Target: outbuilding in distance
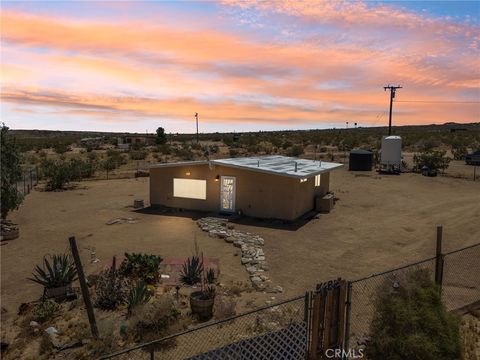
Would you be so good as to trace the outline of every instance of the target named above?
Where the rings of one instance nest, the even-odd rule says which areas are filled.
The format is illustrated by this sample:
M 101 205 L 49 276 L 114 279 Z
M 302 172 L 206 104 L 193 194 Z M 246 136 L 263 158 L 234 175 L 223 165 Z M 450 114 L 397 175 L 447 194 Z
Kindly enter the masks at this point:
M 150 170 L 150 205 L 155 206 L 162 206 L 192 210 L 226 213 L 241 213 L 248 216 L 260 218 L 278 219 L 292 221 L 297 219 L 315 208 L 316 199 L 328 193 L 330 188 L 330 172 L 344 165 L 336 163 L 302 159 L 275 155 L 277 156 L 265 156 L 170 163 L 151 165 Z

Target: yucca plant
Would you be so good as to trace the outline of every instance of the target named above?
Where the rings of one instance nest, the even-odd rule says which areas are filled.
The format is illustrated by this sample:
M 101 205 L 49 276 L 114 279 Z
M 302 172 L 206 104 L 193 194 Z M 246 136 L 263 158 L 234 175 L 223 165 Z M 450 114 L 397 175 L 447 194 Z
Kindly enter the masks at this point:
M 77 273 L 75 265 L 70 255 L 66 254 L 55 254 L 48 258 L 44 256 L 43 262 L 43 266 L 36 265 L 33 274 L 33 278 L 28 279 L 42 285 L 47 289 L 57 288 L 67 286 L 77 279 Z
M 133 285 L 130 289 L 126 300 L 128 312 L 129 316 L 133 309 L 138 306 L 144 304 L 148 302 L 152 295 L 152 294 L 148 287 L 144 282 L 140 280 Z
M 215 282 L 215 272 L 213 268 L 208 268 L 206 271 L 206 283 L 209 284 L 214 284 Z
M 200 282 L 203 269 L 203 263 L 198 256 L 192 256 L 191 258 L 187 258 L 186 262 L 183 264 L 181 274 L 180 280 L 183 284 L 190 285 L 194 285 Z

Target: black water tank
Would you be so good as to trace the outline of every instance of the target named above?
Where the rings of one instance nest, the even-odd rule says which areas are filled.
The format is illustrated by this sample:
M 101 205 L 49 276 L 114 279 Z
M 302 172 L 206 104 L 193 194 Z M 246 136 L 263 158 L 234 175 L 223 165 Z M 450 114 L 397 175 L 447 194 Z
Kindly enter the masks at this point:
M 350 151 L 349 162 L 349 170 L 354 171 L 371 171 L 373 164 L 373 152 L 366 150 L 359 149 Z

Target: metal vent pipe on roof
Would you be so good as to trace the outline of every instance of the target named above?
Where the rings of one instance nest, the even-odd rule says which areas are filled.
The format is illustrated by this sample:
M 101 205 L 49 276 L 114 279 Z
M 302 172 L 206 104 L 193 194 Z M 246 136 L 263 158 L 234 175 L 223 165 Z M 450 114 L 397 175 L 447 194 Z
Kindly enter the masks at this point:
M 260 167 L 260 160 L 257 160 L 257 167 Z
M 294 164 L 295 162 L 295 170 L 293 171 L 297 172 L 298 166 L 297 162 L 295 160 Z

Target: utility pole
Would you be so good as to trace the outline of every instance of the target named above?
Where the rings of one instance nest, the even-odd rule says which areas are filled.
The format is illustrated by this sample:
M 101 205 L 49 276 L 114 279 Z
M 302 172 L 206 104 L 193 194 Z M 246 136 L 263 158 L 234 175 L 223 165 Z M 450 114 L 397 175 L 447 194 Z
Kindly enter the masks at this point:
M 198 145 L 199 142 L 198 126 L 198 113 L 195 113 L 196 123 L 196 139 Z
M 402 88 L 402 86 L 395 86 L 387 85 L 389 86 L 384 86 L 384 90 L 385 92 L 388 88 L 390 91 L 390 101 L 389 120 L 389 128 L 388 133 L 389 137 L 391 135 L 392 119 L 392 112 L 393 100 L 395 96 L 396 90 Z

